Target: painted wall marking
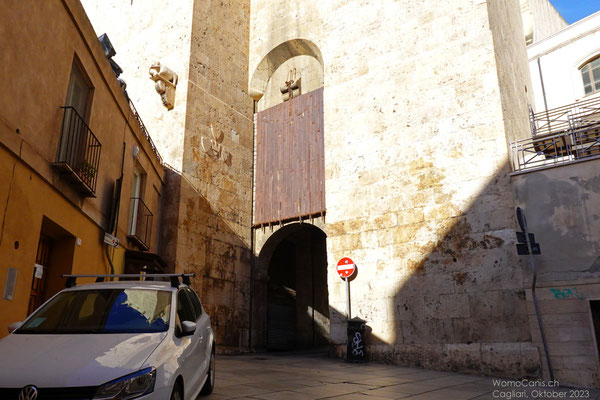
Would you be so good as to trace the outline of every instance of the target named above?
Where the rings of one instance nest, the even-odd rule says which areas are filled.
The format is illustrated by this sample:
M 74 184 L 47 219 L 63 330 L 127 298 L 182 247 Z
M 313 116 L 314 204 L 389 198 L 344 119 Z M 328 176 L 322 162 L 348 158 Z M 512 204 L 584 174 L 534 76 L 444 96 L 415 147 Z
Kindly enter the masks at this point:
M 567 288 L 563 289 L 552 288 L 548 289 L 554 294 L 554 298 L 557 299 L 568 299 L 570 298 L 585 299 L 585 295 L 577 290 L 577 288 Z

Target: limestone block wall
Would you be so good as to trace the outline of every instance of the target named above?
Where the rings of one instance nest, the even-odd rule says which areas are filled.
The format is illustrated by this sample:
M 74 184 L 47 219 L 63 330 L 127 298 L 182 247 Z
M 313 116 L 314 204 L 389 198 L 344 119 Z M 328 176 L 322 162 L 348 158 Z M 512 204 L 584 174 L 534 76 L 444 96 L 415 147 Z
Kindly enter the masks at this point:
M 534 35 L 533 39 L 534 43 L 552 35 L 569 25 L 567 23 L 563 18 L 548 0 L 528 0 L 532 15 L 534 30 Z
M 301 95 L 323 87 L 323 67 L 319 61 L 312 56 L 304 55 L 300 56 L 292 57 L 277 68 L 269 80 L 264 95 L 257 104 L 257 111 L 261 111 L 268 108 L 283 102 L 282 94 L 280 89 L 289 78 L 289 74 L 290 70 L 294 70 L 297 77 L 301 79 L 300 85 Z
M 249 296 L 252 194 L 253 146 L 252 100 L 247 94 L 249 23 L 249 0 L 228 0 L 223 2 L 199 1 L 194 2 L 188 92 L 180 199 L 180 208 L 176 270 L 197 273 L 192 285 L 199 291 L 216 333 L 220 351 L 238 351 L 248 346 Z
M 543 254 L 534 257 L 538 272 L 538 285 L 537 294 L 555 377 L 563 384 L 593 387 L 600 386 L 597 337 L 598 331 L 593 328 L 600 318 L 592 315 L 592 302 L 600 300 L 600 253 L 598 232 L 600 232 L 598 209 L 600 198 L 600 187 L 597 175 L 599 160 L 592 160 L 585 162 L 512 176 L 516 203 L 525 210 L 529 228 L 540 245 Z M 530 293 L 528 289 L 530 321 L 534 342 L 541 348 L 541 339 Z M 526 287 L 532 286 L 529 278 Z
M 128 91 L 166 162 L 175 168 L 167 170 L 166 193 L 162 200 L 162 234 L 161 253 L 175 270 L 197 273 L 192 285 L 197 289 L 216 330 L 218 347 L 221 351 L 237 351 L 248 345 L 249 291 L 253 150 L 252 100 L 247 94 L 249 25 L 249 2 L 244 0 L 218 2 L 206 1 L 83 1 L 98 34 L 107 32 L 117 52 L 115 59 L 125 71 L 123 75 L 128 84 Z M 160 61 L 179 75 L 173 111 L 167 111 L 148 76 L 148 70 L 154 61 Z
M 252 2 L 250 49 L 251 75 L 269 51 L 284 42 L 300 38 L 319 47 L 324 65 L 324 104 L 328 266 L 328 277 L 332 340 L 343 353 L 345 340 L 345 289 L 333 267 L 342 256 L 350 256 L 358 265 L 359 273 L 352 285 L 353 313 L 365 319 L 372 330 L 368 340 L 371 357 L 406 364 L 508 376 L 536 376 L 540 374 L 539 350 L 532 346 L 520 263 L 514 251 L 513 203 L 507 164 L 507 136 L 522 134 L 521 130 L 527 123 L 525 84 L 524 45 L 504 44 L 496 35 L 512 41 L 510 30 L 520 26 L 519 2 L 507 1 L 489 7 L 485 1 L 464 0 L 453 2 L 368 1 L 338 2 L 256 0 Z M 506 74 L 510 63 L 516 63 L 517 78 L 509 79 Z
M 121 77 L 126 81 L 128 94 L 136 106 L 156 145 L 165 162 L 180 171 L 182 167 L 182 163 L 187 96 L 193 1 L 161 0 L 127 1 L 115 0 L 80 0 L 98 36 L 107 33 L 117 53 L 114 59 L 124 71 Z M 163 106 L 159 94 L 155 91 L 154 82 L 149 79 L 149 68 L 158 61 L 171 68 L 178 76 L 174 108 L 169 111 Z
M 515 5 L 516 1 L 509 0 L 501 2 L 493 1 L 488 2 L 488 10 L 490 25 L 493 35 L 501 103 L 503 113 L 507 143 L 521 139 L 529 138 L 532 134 L 529 121 L 529 106 L 533 107 L 533 91 L 526 51 L 524 51 L 522 32 L 522 19 L 518 17 L 518 10 Z

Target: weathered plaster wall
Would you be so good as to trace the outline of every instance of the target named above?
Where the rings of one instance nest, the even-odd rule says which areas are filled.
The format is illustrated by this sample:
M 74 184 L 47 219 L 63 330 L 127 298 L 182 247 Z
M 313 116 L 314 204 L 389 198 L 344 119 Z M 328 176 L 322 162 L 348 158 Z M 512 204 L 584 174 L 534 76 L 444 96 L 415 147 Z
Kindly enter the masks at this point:
M 597 173 L 600 161 L 592 160 L 584 162 L 513 176 L 515 198 L 518 205 L 525 210 L 529 230 L 535 234 L 536 241 L 540 243 L 542 254 L 534 257 L 538 272 L 538 296 L 555 374 L 560 382 L 588 386 L 598 386 L 600 382 L 598 372 L 598 355 L 590 312 L 589 300 L 600 299 L 600 216 L 598 211 L 600 202 L 600 181 Z M 534 342 L 541 343 L 532 303 L 529 309 Z
M 518 2 L 503 2 L 496 8 L 483 1 L 435 2 L 382 1 L 338 2 L 256 0 L 252 2 L 250 67 L 251 75 L 269 51 L 284 42 L 300 39 L 316 44 L 323 58 L 325 95 L 324 103 L 327 223 L 324 229 L 327 235 L 332 340 L 342 352 L 345 341 L 345 289 L 333 267 L 342 256 L 350 256 L 358 265 L 360 273 L 352 285 L 354 314 L 367 319 L 372 330 L 368 350 L 372 357 L 414 365 L 510 376 L 534 376 L 540 373 L 538 349 L 529 345 L 530 335 L 520 264 L 513 250 L 513 207 L 507 163 L 507 136 L 518 135 L 527 122 L 524 66 L 517 64 L 519 76 L 511 80 L 507 74 L 509 63 L 522 63 L 524 47 L 506 45 L 501 39 L 513 40 L 509 31 L 520 26 Z M 490 15 L 505 7 L 511 9 L 500 15 Z M 501 83 L 514 86 L 503 93 Z
M 193 285 L 198 289 L 216 332 L 218 345 L 222 351 L 238 351 L 248 346 L 249 296 L 252 188 L 253 150 L 252 100 L 247 94 L 248 66 L 249 0 L 230 0 L 221 2 L 195 1 L 193 12 L 192 39 L 183 161 L 183 176 L 181 188 L 181 205 L 176 269 L 197 273 Z M 230 159 L 217 158 L 205 152 L 202 143 L 209 144 L 215 137 Z

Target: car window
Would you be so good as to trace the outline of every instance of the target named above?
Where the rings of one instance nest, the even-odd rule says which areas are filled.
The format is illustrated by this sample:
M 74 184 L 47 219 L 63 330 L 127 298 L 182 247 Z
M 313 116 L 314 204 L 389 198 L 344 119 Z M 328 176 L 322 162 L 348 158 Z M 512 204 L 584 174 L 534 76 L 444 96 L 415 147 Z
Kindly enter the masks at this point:
M 189 297 L 196 316 L 196 321 L 202 314 L 202 307 L 199 299 L 197 295 L 192 289 L 188 287 L 189 288 L 184 288 L 185 291 Z
M 179 290 L 177 297 L 177 314 L 181 322 L 188 321 L 192 322 L 196 321 L 196 317 L 195 312 L 191 303 L 189 299 L 184 290 Z
M 16 333 L 43 333 L 56 334 L 79 333 L 145 333 L 166 331 L 168 328 L 171 303 L 171 294 L 167 291 L 139 289 L 86 289 L 88 290 L 67 291 L 60 293 L 48 303 L 30 317 L 27 321 Z

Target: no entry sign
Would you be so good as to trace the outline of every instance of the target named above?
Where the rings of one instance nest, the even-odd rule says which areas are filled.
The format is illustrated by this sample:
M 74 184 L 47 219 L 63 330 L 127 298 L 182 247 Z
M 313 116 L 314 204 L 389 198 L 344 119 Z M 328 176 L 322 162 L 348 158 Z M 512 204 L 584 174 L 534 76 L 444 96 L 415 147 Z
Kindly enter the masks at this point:
M 337 265 L 337 271 L 341 278 L 347 278 L 351 276 L 354 272 L 355 270 L 355 265 L 353 261 L 349 258 L 345 257 L 340 260 L 339 261 Z

